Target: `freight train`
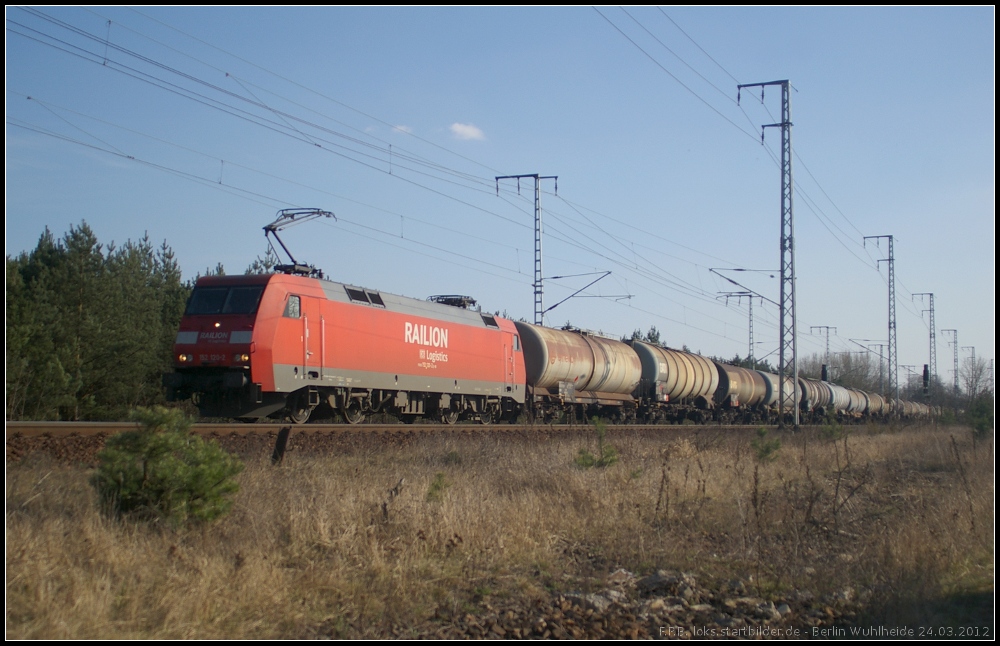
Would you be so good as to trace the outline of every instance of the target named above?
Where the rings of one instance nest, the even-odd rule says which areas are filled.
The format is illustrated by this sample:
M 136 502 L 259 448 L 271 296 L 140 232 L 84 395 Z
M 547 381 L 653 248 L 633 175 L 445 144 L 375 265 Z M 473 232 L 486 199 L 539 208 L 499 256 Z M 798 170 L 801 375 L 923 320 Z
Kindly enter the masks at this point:
M 286 419 L 298 424 L 320 416 L 357 424 L 372 414 L 387 414 L 403 420 L 434 419 L 450 424 L 463 420 L 486 424 L 503 420 L 574 421 L 598 416 L 622 423 L 775 423 L 790 410 L 779 411 L 779 376 L 720 363 L 698 355 L 635 340 L 626 342 L 574 329 L 555 329 L 509 320 L 473 309 L 474 301 L 466 296 L 443 296 L 421 301 L 290 271 L 282 274 L 200 277 L 191 294 L 175 341 L 175 371 L 163 376 L 168 400 L 191 400 L 205 417 Z M 916 402 L 893 403 L 883 396 L 811 379 L 799 379 L 797 386 L 803 424 L 835 417 L 841 420 L 928 416 L 932 410 Z M 792 379 L 785 377 L 784 391 L 790 393 Z

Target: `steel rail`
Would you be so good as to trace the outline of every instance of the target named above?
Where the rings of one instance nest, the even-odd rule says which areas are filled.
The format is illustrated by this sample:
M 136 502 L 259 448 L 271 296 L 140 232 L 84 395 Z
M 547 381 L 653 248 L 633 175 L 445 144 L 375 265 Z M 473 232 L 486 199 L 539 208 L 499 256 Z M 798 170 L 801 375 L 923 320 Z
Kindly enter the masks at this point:
M 349 424 L 319 423 L 299 424 L 269 422 L 252 424 L 244 423 L 198 423 L 191 425 L 192 432 L 202 436 L 239 436 L 276 434 L 284 428 L 289 428 L 294 433 L 320 434 L 329 433 L 359 433 L 363 434 L 456 432 L 461 433 L 548 432 L 592 431 L 594 426 L 587 424 L 461 424 L 377 424 L 369 423 L 353 425 Z M 138 428 L 135 422 L 127 422 L 7 421 L 5 425 L 6 440 L 16 437 L 38 437 L 67 438 L 71 437 L 108 436 Z M 721 425 L 717 424 L 683 425 L 610 425 L 606 428 L 611 431 L 637 431 L 644 432 L 705 429 L 736 432 L 748 429 L 776 429 L 777 425 Z

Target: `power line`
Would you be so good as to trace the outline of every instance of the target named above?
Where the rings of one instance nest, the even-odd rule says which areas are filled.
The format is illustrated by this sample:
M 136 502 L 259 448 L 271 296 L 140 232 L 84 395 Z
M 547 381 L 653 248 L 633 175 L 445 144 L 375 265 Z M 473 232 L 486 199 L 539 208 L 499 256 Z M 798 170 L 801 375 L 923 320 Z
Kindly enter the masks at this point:
M 872 266 L 867 263 L 850 248 L 833 229 L 835 228 L 847 239 L 857 245 L 856 240 L 841 230 L 808 195 L 796 181 L 796 190 L 805 200 L 809 210 L 833 238 L 849 253 L 863 264 L 867 266 Z M 598 9 L 598 13 L 622 35 L 654 62 L 666 73 L 683 87 L 697 97 L 706 105 L 729 122 L 735 124 L 710 105 L 657 61 L 652 55 L 647 52 L 615 25 L 602 13 Z M 718 90 L 719 88 L 685 61 L 627 11 L 623 9 L 626 14 L 662 46 L 707 83 Z M 739 81 L 692 38 L 668 15 L 660 8 L 661 13 L 703 53 L 734 81 Z M 825 190 L 812 173 L 803 162 L 803 167 L 816 184 L 820 191 L 830 202 L 843 219 L 860 234 L 861 233 L 836 205 Z M 765 147 L 773 162 L 779 166 L 777 158 L 771 150 Z M 801 157 L 797 152 L 795 157 L 801 161 Z M 766 104 L 761 105 L 767 110 Z
M 598 9 L 594 7 L 596 12 L 637 49 L 653 62 L 658 67 L 699 101 L 728 123 L 745 135 L 755 141 L 757 140 L 756 135 L 747 131 L 726 116 L 679 79 L 629 36 L 625 33 Z
M 352 137 L 343 133 L 332 130 L 312 121 L 298 118 L 286 111 L 276 110 L 273 103 L 266 101 L 266 92 L 305 110 L 310 109 L 300 104 L 292 102 L 286 97 L 274 94 L 247 79 L 240 79 L 234 75 L 230 75 L 231 80 L 238 83 L 248 97 L 232 92 L 212 83 L 201 82 L 215 91 L 227 92 L 232 101 L 241 101 L 257 110 L 263 110 L 274 118 L 268 119 L 198 93 L 186 88 L 182 88 L 163 79 L 150 80 L 156 77 L 137 70 L 128 76 L 135 78 L 140 74 L 146 75 L 147 79 L 139 79 L 171 92 L 214 108 L 231 115 L 248 121 L 253 124 L 268 128 L 280 134 L 284 134 L 297 141 L 316 147 L 317 142 L 338 146 L 346 152 L 334 152 L 348 160 L 362 165 L 370 169 L 385 173 L 385 169 L 379 167 L 379 163 L 385 161 L 385 153 L 389 152 L 390 158 L 399 162 L 397 169 L 401 172 L 416 174 L 431 178 L 435 181 L 449 182 L 449 180 L 433 173 L 439 172 L 446 175 L 450 174 L 456 179 L 450 181 L 450 185 L 473 191 L 490 192 L 482 187 L 488 183 L 482 178 L 437 164 L 423 157 L 415 155 L 400 148 L 394 156 L 395 149 L 386 151 L 384 146 L 376 146 L 367 138 Z M 583 236 L 570 224 L 564 220 L 554 219 L 563 225 L 562 232 L 566 241 L 574 241 L 575 247 L 601 257 L 615 258 L 621 267 L 627 267 L 638 276 L 644 276 L 635 258 L 641 258 L 645 265 L 652 266 L 656 264 L 649 261 L 648 256 L 634 253 L 635 244 L 628 245 L 627 238 L 609 235 L 609 232 L 593 223 L 578 209 L 569 202 L 565 202 L 575 212 L 593 225 L 605 238 L 603 242 L 596 240 L 590 236 Z M 655 267 L 656 272 L 649 272 L 649 276 L 642 280 L 656 280 L 685 296 L 705 297 L 705 291 L 701 287 L 663 270 L 659 267 Z M 509 218 L 484 208 L 469 200 L 460 200 L 452 194 L 434 189 L 410 178 L 403 179 L 422 188 L 430 190 L 447 199 L 454 200 L 472 209 L 498 217 L 503 217 L 507 222 L 526 229 L 529 225 L 517 219 Z M 314 128 L 340 138 L 352 145 L 373 152 L 363 152 L 347 146 L 343 146 L 313 135 L 309 128 Z M 390 127 L 394 126 L 328 97 L 324 97 L 347 108 L 355 111 Z M 87 52 L 89 62 L 101 64 L 99 51 Z M 485 166 L 468 157 L 464 157 L 430 142 L 425 142 L 478 165 Z M 109 37 L 100 38 L 92 35 L 90 37 L 99 45 L 108 47 Z M 632 252 L 632 263 L 622 260 L 628 251 Z M 162 66 L 162 69 L 175 73 L 184 73 L 169 66 Z M 625 251 L 617 250 L 613 252 L 607 247 L 619 245 Z M 297 83 L 297 86 L 310 91 L 319 96 L 324 96 Z M 510 205 L 515 206 L 513 199 L 504 198 Z M 427 172 L 414 167 L 410 164 L 414 164 L 421 168 L 428 168 Z M 130 50 L 122 48 L 121 52 L 131 55 Z M 153 59 L 146 57 L 138 60 L 147 60 L 154 64 Z M 677 245 L 698 253 L 702 253 L 682 245 Z M 288 81 L 285 77 L 275 75 L 279 78 Z M 323 147 L 324 152 L 333 152 Z M 204 101 L 214 102 L 212 106 Z M 722 323 L 724 319 L 714 319 Z M 134 68 L 124 67 L 130 71 Z M 234 163 L 227 160 L 223 163 Z M 647 231 L 642 236 L 647 237 Z M 254 88 L 254 92 L 247 89 Z M 656 253 L 663 253 L 656 249 Z M 111 62 L 115 65 L 122 64 Z M 287 207 L 287 202 L 282 205 Z M 265 69 L 255 65 L 259 69 Z M 771 150 L 767 149 L 772 156 Z M 83 57 L 79 54 L 72 54 Z M 645 248 L 640 244 L 640 248 Z

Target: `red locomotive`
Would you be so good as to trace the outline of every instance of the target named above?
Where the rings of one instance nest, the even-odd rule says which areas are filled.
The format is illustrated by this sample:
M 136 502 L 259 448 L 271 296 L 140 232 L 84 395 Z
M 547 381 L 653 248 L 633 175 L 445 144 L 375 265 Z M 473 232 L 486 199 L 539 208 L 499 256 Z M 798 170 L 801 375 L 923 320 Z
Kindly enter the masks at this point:
M 486 423 L 521 412 L 525 397 L 524 361 L 517 332 L 511 321 L 466 308 L 471 299 L 454 297 L 423 301 L 300 275 L 272 274 L 263 275 L 207 277 L 199 279 L 189 300 L 175 344 L 175 372 L 164 377 L 170 400 L 193 398 L 203 416 L 250 418 L 288 416 L 293 422 L 304 423 L 319 406 L 338 412 L 349 423 L 361 422 L 368 413 L 386 412 L 402 417 L 431 416 L 448 423 L 468 418 Z

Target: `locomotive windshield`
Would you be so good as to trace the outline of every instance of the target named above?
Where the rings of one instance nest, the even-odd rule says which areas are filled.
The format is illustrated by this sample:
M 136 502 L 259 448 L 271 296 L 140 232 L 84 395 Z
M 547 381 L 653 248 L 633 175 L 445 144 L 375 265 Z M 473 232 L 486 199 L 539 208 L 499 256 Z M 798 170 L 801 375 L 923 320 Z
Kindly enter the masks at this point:
M 259 284 L 254 286 L 212 287 L 196 287 L 189 300 L 185 313 L 187 315 L 244 314 L 251 314 L 256 312 L 264 286 Z

